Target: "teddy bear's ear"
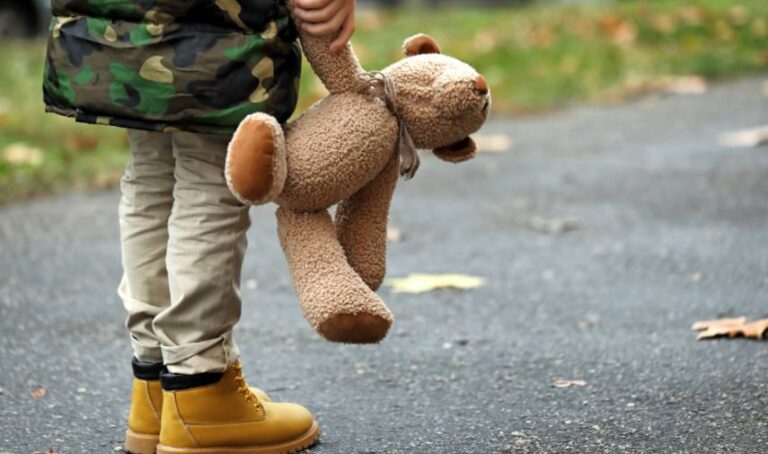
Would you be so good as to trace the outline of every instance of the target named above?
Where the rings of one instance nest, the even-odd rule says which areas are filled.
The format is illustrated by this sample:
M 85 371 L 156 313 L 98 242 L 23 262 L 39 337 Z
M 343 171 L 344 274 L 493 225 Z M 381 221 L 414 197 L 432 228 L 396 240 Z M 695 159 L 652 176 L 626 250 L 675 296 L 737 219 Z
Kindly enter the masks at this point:
M 433 152 L 436 156 L 442 160 L 454 163 L 458 163 L 466 161 L 473 158 L 476 153 L 477 147 L 473 139 L 467 136 L 466 138 L 453 144 L 434 149 Z
M 407 39 L 404 43 L 403 48 L 405 55 L 409 57 L 411 56 L 425 54 L 437 54 L 441 53 L 440 47 L 437 43 L 431 36 L 424 34 L 417 34 Z

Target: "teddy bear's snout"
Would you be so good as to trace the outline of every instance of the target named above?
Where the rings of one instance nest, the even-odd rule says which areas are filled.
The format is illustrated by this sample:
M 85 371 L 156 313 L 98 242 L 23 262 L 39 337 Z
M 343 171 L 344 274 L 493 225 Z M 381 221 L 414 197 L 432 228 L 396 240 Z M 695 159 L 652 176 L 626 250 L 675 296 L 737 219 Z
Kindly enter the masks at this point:
M 488 94 L 489 90 L 487 82 L 484 76 L 480 75 L 478 75 L 475 80 L 474 83 L 475 88 L 480 95 L 484 96 Z

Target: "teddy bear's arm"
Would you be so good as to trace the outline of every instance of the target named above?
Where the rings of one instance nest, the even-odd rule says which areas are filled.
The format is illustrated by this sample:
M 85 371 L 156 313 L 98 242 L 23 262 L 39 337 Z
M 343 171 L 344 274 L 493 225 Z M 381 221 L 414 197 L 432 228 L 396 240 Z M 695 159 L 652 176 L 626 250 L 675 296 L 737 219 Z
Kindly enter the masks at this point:
M 329 47 L 334 38 L 333 34 L 321 37 L 311 35 L 301 30 L 299 34 L 302 48 L 311 66 L 330 93 L 334 94 L 351 91 L 357 91 L 360 84 L 360 75 L 363 71 L 350 43 L 336 53 L 330 53 Z
M 337 236 L 344 250 L 349 264 L 374 292 L 382 284 L 386 271 L 387 221 L 391 200 L 397 182 L 399 159 L 395 155 L 379 175 L 351 197 L 343 201 L 337 208 L 335 221 Z

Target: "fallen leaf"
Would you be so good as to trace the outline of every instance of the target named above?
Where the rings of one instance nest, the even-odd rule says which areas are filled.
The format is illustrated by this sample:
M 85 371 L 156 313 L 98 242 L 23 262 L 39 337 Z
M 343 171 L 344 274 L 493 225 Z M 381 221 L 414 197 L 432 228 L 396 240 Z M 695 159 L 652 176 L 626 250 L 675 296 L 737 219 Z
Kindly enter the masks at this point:
M 485 278 L 460 274 L 427 274 L 413 273 L 404 278 L 387 279 L 386 284 L 392 288 L 395 293 L 412 293 L 417 294 L 432 291 L 438 289 L 443 289 L 452 288 L 466 290 L 481 287 L 486 282 Z
M 761 341 L 768 330 L 768 318 L 755 321 L 749 323 L 746 317 L 735 317 L 695 322 L 692 326 L 692 329 L 700 332 L 698 333 L 697 340 L 709 339 L 719 337 L 727 337 L 731 338 L 738 337 L 744 337 Z
M 0 154 L 0 158 L 9 164 L 22 165 L 29 165 L 38 166 L 43 163 L 43 154 L 42 150 L 24 143 L 19 142 L 7 145 Z
M 588 318 L 584 320 L 583 320 L 578 323 L 579 328 L 583 330 L 590 330 L 596 328 L 599 324 L 599 320 L 596 318 Z
M 44 397 L 47 393 L 47 392 L 46 388 L 42 387 L 37 387 L 36 389 L 32 391 L 31 395 L 35 398 L 40 398 Z
M 624 18 L 609 13 L 598 18 L 598 23 L 602 33 L 614 42 L 615 44 L 626 47 L 631 45 L 635 42 L 637 35 L 636 26 Z
M 64 136 L 63 143 L 65 148 L 70 151 L 91 151 L 97 148 L 99 144 L 99 137 L 92 135 L 78 134 L 72 133 Z
M 753 148 L 764 144 L 768 144 L 768 126 L 741 130 L 722 134 L 719 141 L 721 146 L 735 148 Z
M 758 340 L 762 339 L 768 329 L 768 319 L 764 319 L 756 321 L 747 324 L 742 327 L 742 332 L 745 337 Z
M 396 243 L 400 242 L 402 239 L 402 231 L 397 228 L 393 227 L 389 227 L 388 226 L 386 235 L 389 242 Z
M 512 144 L 512 140 L 507 134 L 490 134 L 488 135 L 478 135 L 473 138 L 477 146 L 478 152 L 485 152 L 496 153 L 510 151 Z
M 583 380 L 571 380 L 557 379 L 552 382 L 551 386 L 555 388 L 583 387 L 587 385 L 587 382 Z
M 564 233 L 580 229 L 582 226 L 578 220 L 572 219 L 555 218 L 547 219 L 535 216 L 528 219 L 526 223 L 526 226 L 531 229 L 542 233 L 557 234 Z
M 669 77 L 662 78 L 660 82 L 663 91 L 670 93 L 681 95 L 697 95 L 706 93 L 707 89 L 707 83 L 702 77 L 696 76 L 667 76 Z
M 742 325 L 746 323 L 747 319 L 746 317 L 734 317 L 732 318 L 726 318 L 711 320 L 699 321 L 694 323 L 691 328 L 694 330 L 699 331 L 707 329 L 708 326 L 715 324 L 726 326 L 735 326 Z

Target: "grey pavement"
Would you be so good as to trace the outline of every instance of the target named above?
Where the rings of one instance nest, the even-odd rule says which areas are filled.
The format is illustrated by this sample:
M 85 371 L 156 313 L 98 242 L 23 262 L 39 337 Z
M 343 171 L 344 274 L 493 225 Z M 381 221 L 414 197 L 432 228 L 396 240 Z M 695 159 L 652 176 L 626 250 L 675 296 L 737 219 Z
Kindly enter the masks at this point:
M 696 341 L 690 326 L 693 321 L 728 315 L 765 316 L 768 312 L 768 148 L 734 150 L 717 146 L 720 132 L 768 123 L 768 98 L 762 95 L 761 76 L 715 86 L 704 96 L 651 98 L 621 106 L 581 107 L 542 117 L 492 121 L 483 134 L 508 134 L 515 140 L 509 152 L 480 154 L 474 161 L 457 167 L 427 156 L 416 179 L 400 184 L 390 219 L 404 237 L 389 248 L 390 277 L 416 272 L 465 273 L 489 278 L 482 289 L 411 295 L 380 291 L 398 318 L 390 336 L 379 346 L 345 346 L 323 342 L 301 317 L 277 240 L 272 206 L 255 209 L 244 275 L 244 312 L 237 333 L 248 378 L 280 399 L 304 403 L 317 415 L 325 434 L 313 453 L 481 453 L 504 452 L 565 453 L 755 453 L 768 452 L 768 343 L 741 340 Z M 109 453 L 120 447 L 128 407 L 130 349 L 115 288 L 120 276 L 116 191 L 47 198 L 0 208 L 0 453 Z M 543 220 L 577 220 L 581 228 L 560 234 L 537 231 Z M 583 379 L 587 386 L 561 389 L 550 387 L 554 379 Z M 43 398 L 30 395 L 40 385 L 48 391 Z

